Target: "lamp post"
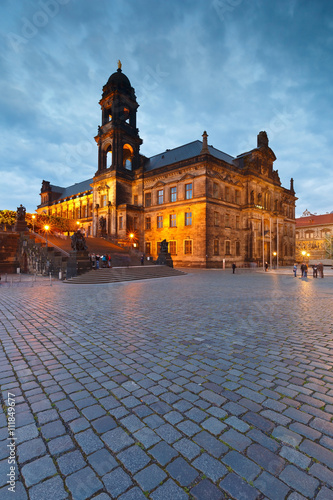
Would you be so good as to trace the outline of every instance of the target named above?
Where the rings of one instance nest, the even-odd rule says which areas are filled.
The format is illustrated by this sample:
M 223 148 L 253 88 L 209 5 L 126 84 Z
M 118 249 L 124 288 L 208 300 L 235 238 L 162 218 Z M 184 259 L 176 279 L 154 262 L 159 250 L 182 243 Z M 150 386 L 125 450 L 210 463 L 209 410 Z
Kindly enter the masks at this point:
M 274 262 L 274 267 L 275 265 L 276 258 L 277 256 L 277 252 L 275 251 L 273 252 Z
M 45 225 L 44 228 L 46 235 L 46 248 L 48 248 L 48 235 L 49 225 Z
M 36 217 L 37 216 L 33 214 L 32 216 L 33 224 L 33 233 L 34 231 L 34 226 Z

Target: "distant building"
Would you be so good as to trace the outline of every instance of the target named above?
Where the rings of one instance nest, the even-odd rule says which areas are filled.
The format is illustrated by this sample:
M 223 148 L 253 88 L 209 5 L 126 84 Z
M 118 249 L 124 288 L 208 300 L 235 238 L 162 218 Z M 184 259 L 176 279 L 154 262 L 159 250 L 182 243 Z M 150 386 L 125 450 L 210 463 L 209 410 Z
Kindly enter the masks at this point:
M 87 236 L 103 236 L 117 243 L 132 242 L 142 252 L 156 259 L 160 243 L 165 238 L 169 243 L 169 250 L 176 266 L 218 267 L 254 263 L 261 264 L 278 260 L 279 265 L 293 264 L 295 256 L 295 195 L 292 178 L 289 189 L 282 187 L 278 173 L 272 166 L 277 157 L 269 146 L 266 132 L 259 132 L 255 149 L 233 157 L 207 144 L 208 134 L 204 132 L 202 141 L 197 140 L 149 158 L 140 154 L 140 147 L 142 143 L 136 123 L 137 103 L 134 89 L 119 66 L 117 72 L 113 73 L 104 87 L 100 104 L 102 112 L 101 125 L 95 138 L 98 148 L 98 167 L 93 178 L 65 188 L 52 185 L 47 181 L 42 181 L 41 202 L 36 211 L 77 219 Z
M 333 213 L 329 213 L 320 215 L 316 215 L 306 210 L 302 215 L 302 217 L 296 219 L 296 257 L 298 261 L 302 260 L 302 251 L 309 254 L 309 260 L 314 261 L 322 261 L 326 259 L 332 259 L 332 254 L 333 250 L 332 246 L 333 228 Z

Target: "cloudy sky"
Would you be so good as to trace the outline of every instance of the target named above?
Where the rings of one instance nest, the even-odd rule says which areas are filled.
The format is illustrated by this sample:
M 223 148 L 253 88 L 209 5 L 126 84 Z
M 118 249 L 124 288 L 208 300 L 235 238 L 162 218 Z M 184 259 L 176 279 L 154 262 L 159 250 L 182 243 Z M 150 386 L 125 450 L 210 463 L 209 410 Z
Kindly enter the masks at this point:
M 333 167 L 332 112 L 333 2 L 326 0 L 47 0 L 27 0 L 23 2 L 1 1 L 0 102 L 0 209 L 15 209 L 21 203 L 32 212 L 40 202 L 39 192 L 43 178 L 56 185 L 67 186 L 94 176 L 97 166 L 97 147 L 94 140 L 101 117 L 99 102 L 103 86 L 117 67 L 118 58 L 136 93 L 139 104 L 138 125 L 143 142 L 141 153 L 147 157 L 201 138 L 203 131 L 207 129 L 209 144 L 233 156 L 256 147 L 256 136 L 261 129 L 267 131 L 283 186 L 289 188 L 291 176 L 295 181 L 298 217 L 305 209 L 318 213 L 332 212 Z

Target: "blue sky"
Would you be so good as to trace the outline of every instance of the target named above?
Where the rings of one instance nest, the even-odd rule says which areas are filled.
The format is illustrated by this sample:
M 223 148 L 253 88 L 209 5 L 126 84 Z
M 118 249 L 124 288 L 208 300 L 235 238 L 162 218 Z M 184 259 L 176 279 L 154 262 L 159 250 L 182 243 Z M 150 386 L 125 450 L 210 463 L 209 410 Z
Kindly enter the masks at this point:
M 331 164 L 333 153 L 332 129 L 333 85 L 333 3 L 325 0 L 178 0 L 43 0 L 17 2 L 1 0 L 0 101 L 0 209 L 15 209 L 21 203 L 32 212 L 40 202 L 39 195 L 42 179 L 63 187 L 93 177 L 97 167 L 97 147 L 94 140 L 101 117 L 99 102 L 103 86 L 117 67 L 118 58 L 136 93 L 139 104 L 138 125 L 143 143 L 140 153 L 149 156 L 201 138 L 203 131 L 207 130 L 209 144 L 233 156 L 256 147 L 256 136 L 261 129 L 267 131 L 271 146 L 277 157 L 275 167 L 279 172 L 283 186 L 288 188 L 292 176 L 298 198 L 296 214 L 300 216 L 305 209 L 319 214 L 332 211 L 333 170 Z

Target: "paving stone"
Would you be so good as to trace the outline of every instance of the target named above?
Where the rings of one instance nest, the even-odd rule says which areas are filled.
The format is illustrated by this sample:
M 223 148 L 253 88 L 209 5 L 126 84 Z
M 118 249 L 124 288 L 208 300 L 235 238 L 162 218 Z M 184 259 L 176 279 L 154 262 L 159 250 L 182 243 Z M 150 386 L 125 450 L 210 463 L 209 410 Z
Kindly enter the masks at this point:
M 256 427 L 264 432 L 271 433 L 273 430 L 275 426 L 271 421 L 258 414 L 251 412 L 247 412 L 243 417 L 244 420 L 251 425 L 255 426 Z
M 333 437 L 333 423 L 327 421 L 319 418 L 315 418 L 310 424 L 311 427 L 329 436 Z
M 101 434 L 113 429 L 117 427 L 117 425 L 114 419 L 108 415 L 106 415 L 93 421 L 91 423 L 92 426 L 98 434 Z
M 211 457 L 206 452 L 192 462 L 192 466 L 204 473 L 210 479 L 215 482 L 227 474 L 227 469 L 217 460 Z
M 106 413 L 104 409 L 99 405 L 92 405 L 82 409 L 82 414 L 90 421 L 98 418 L 105 415 Z
M 250 428 L 248 424 L 247 424 L 241 420 L 234 416 L 228 418 L 223 422 L 228 425 L 233 427 L 238 431 L 243 433 L 247 432 Z
M 85 418 L 81 417 L 81 418 L 75 420 L 69 423 L 69 426 L 72 432 L 76 434 L 77 433 L 90 427 L 89 423 Z
M 169 412 L 173 409 L 166 403 L 162 402 L 157 402 L 150 405 L 150 406 L 152 410 L 160 415 L 164 415 L 164 414 Z
M 306 469 L 309 465 L 311 461 L 308 457 L 292 448 L 285 446 L 283 446 L 280 451 L 280 456 L 284 458 L 290 462 L 303 469 Z
M 88 455 L 104 446 L 103 443 L 95 433 L 90 429 L 87 430 L 79 433 L 75 435 L 75 438 L 83 452 Z
M 134 474 L 147 465 L 150 461 L 149 457 L 139 446 L 135 445 L 118 454 L 117 457 L 123 464 L 130 473 Z
M 291 465 L 285 468 L 280 475 L 279 478 L 293 489 L 297 490 L 305 496 L 311 498 L 314 496 L 315 492 L 319 485 L 319 482 L 315 479 L 306 474 L 295 467 Z
M 191 495 L 194 500 L 223 500 L 224 496 L 221 490 L 220 490 L 207 479 L 205 479 L 191 489 Z
M 68 494 L 64 488 L 63 482 L 59 476 L 47 480 L 42 483 L 37 485 L 29 489 L 30 500 L 52 499 L 63 500 L 68 498 Z
M 272 433 L 273 437 L 283 442 L 292 446 L 298 446 L 302 440 L 302 437 L 298 434 L 284 427 L 280 426 L 279 426 L 274 429 Z
M 36 484 L 45 479 L 52 476 L 57 473 L 56 469 L 51 458 L 47 456 L 48 457 L 43 457 L 33 461 L 27 464 L 22 467 L 22 475 L 24 479 L 25 483 L 28 487 L 32 485 Z
M 182 437 L 182 435 L 175 429 L 169 424 L 164 424 L 156 429 L 155 432 L 165 441 L 169 444 L 173 443 Z
M 169 480 L 165 482 L 162 486 L 156 489 L 151 495 L 152 500 L 188 500 L 188 495 L 180 488 L 176 484 L 173 480 L 169 479 Z M 136 498 L 132 500 L 137 500 Z
M 236 403 L 232 402 L 228 402 L 228 403 L 223 405 L 223 407 L 227 412 L 233 414 L 231 415 L 239 416 L 247 412 L 247 408 L 244 407 Z
M 258 500 L 260 495 L 259 491 L 248 484 L 235 474 L 231 473 L 222 480 L 219 485 L 222 490 L 232 497 L 238 499 L 254 500 Z
M 138 487 L 135 487 L 130 490 L 119 497 L 119 500 L 146 500 L 147 497 L 146 497 Z M 97 499 L 95 496 L 94 500 L 97 500 L 98 496 Z M 108 498 L 110 498 L 109 495 Z
M 182 458 L 177 458 L 166 467 L 166 471 L 182 486 L 187 486 L 191 484 L 195 480 L 199 473 L 192 467 Z
M 19 463 L 21 464 L 34 458 L 39 457 L 46 454 L 46 448 L 42 439 L 41 438 L 37 438 L 32 440 L 24 442 L 17 447 L 17 451 L 18 459 Z
M 288 487 L 283 483 L 279 480 L 267 472 L 264 471 L 254 482 L 254 486 L 259 490 L 271 500 L 284 500 L 287 496 L 288 492 L 290 491 Z
M 326 487 L 321 488 L 321 489 L 316 497 L 316 500 L 333 500 L 333 491 L 328 489 L 327 487 Z
M 210 402 L 211 403 L 216 405 L 219 406 L 223 405 L 223 404 L 226 400 L 225 398 L 209 390 L 205 390 L 200 393 L 200 397 Z
M 13 496 L 13 492 L 8 490 L 8 485 L 4 486 L 6 487 L 0 488 L 0 496 L 1 500 L 28 500 L 28 496 L 23 485 L 20 481 L 16 481 L 14 494 Z
M 133 484 L 131 479 L 129 475 L 124 472 L 119 466 L 118 468 L 107 474 L 102 478 L 104 484 L 106 489 L 111 495 L 112 498 L 116 498 L 125 491 Z
M 322 435 L 321 433 L 316 430 L 315 430 L 308 426 L 301 423 L 295 422 L 296 423 L 292 423 L 289 427 L 290 430 L 310 439 L 315 440 L 319 439 Z
M 293 420 L 295 420 L 304 424 L 307 424 L 312 417 L 312 415 L 305 413 L 294 408 L 288 408 L 288 409 L 284 411 L 284 415 L 292 419 Z
M 201 430 L 199 426 L 195 423 L 190 420 L 185 420 L 181 422 L 177 425 L 177 427 L 178 429 L 185 434 L 190 437 L 197 433 Z
M 316 459 L 331 468 L 333 468 L 333 453 L 325 448 L 318 444 L 308 440 L 304 440 L 300 446 L 300 451 Z
M 164 415 L 164 417 L 170 424 L 174 425 L 181 421 L 184 417 L 178 412 L 176 411 L 172 411 Z
M 205 431 L 202 432 L 193 437 L 194 442 L 198 444 L 199 446 L 207 451 L 216 458 L 219 458 L 223 454 L 227 452 L 228 450 L 227 446 L 225 445 Z
M 29 411 L 24 411 L 26 412 L 21 412 L 16 415 L 16 419 L 15 424 L 17 430 L 20 427 L 25 426 L 32 423 L 34 424 L 35 422 L 33 414 Z
M 26 441 L 29 441 L 37 437 L 38 437 L 38 431 L 37 426 L 34 424 L 28 424 L 30 425 L 23 426 L 17 429 L 16 430 L 16 445 L 18 445 Z M 8 434 L 7 428 L 6 431 L 6 438 Z M 48 424 L 51 425 L 53 424 Z
M 236 451 L 231 451 L 222 458 L 222 462 L 233 469 L 237 474 L 244 478 L 248 481 L 251 481 L 258 476 L 261 470 L 257 465 Z
M 126 417 L 120 421 L 121 425 L 125 427 L 132 433 L 143 427 L 145 425 L 139 418 L 134 415 L 131 415 Z M 163 420 L 161 418 L 162 422 L 163 424 Z M 115 422 L 114 425 L 116 425 Z
M 71 436 L 66 435 L 50 440 L 47 445 L 52 456 L 54 456 L 63 453 L 72 449 L 75 448 L 75 445 L 70 437 Z
M 59 415 L 57 411 L 55 409 L 51 409 L 51 410 L 44 411 L 40 413 L 38 413 L 38 421 L 40 425 L 42 425 L 55 420 L 59 419 Z M 63 419 L 63 414 L 62 417 Z
M 66 454 L 58 458 L 57 461 L 60 470 L 63 475 L 67 476 L 86 466 L 86 463 L 81 453 L 77 450 Z
M 74 473 L 67 477 L 65 480 L 66 485 L 72 495 L 73 499 L 85 500 L 89 498 L 98 491 L 103 488 L 103 484 L 101 482 L 97 477 L 90 467 L 86 467 Z
M 328 468 L 321 465 L 322 464 L 314 463 L 311 467 L 309 471 L 311 475 L 333 487 L 333 474 L 332 470 L 328 469 Z
M 173 448 L 179 452 L 185 457 L 189 460 L 191 460 L 196 457 L 200 454 L 200 447 L 187 438 L 184 438 L 179 441 L 173 444 Z
M 150 448 L 149 453 L 163 466 L 164 466 L 169 462 L 176 456 L 179 454 L 171 447 L 163 441 L 161 441 L 151 449 Z M 193 443 L 192 444 L 189 440 L 189 443 L 198 448 L 198 449 L 200 453 L 199 447 Z M 180 444 L 180 443 L 185 440 L 182 440 L 177 443 L 175 443 L 175 445 Z M 124 463 L 124 464 L 126 468 L 126 464 Z M 122 459 L 119 456 L 120 460 Z
M 252 444 L 247 450 L 247 456 L 269 472 L 275 475 L 281 472 L 285 465 L 285 461 L 281 457 L 277 456 L 269 450 L 258 444 Z
M 142 429 L 141 429 L 132 435 L 138 440 L 138 441 L 142 443 L 145 448 L 149 448 L 153 445 L 160 441 L 161 439 L 155 432 L 148 428 L 144 428 Z
M 58 421 L 48 423 L 41 427 L 41 432 L 43 435 L 44 439 L 49 439 L 53 438 L 66 434 L 66 430 L 63 424 L 58 420 Z
M 139 484 L 141 488 L 145 491 L 150 491 L 160 484 L 167 476 L 157 465 L 153 464 L 145 468 L 136 474 L 134 478 Z
M 252 442 L 249 438 L 232 429 L 231 430 L 224 432 L 220 437 L 221 440 L 229 445 L 230 447 L 234 448 L 239 451 L 244 451 Z

